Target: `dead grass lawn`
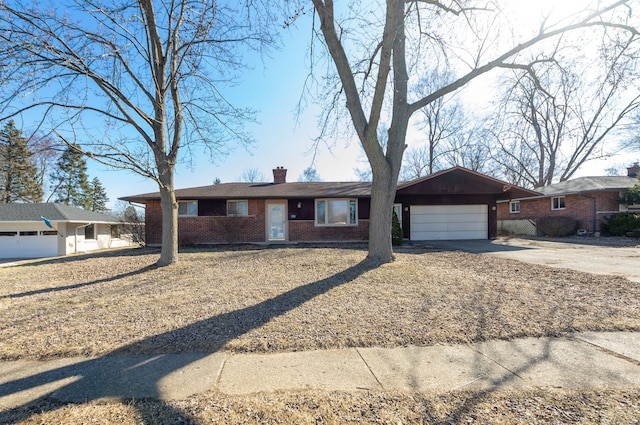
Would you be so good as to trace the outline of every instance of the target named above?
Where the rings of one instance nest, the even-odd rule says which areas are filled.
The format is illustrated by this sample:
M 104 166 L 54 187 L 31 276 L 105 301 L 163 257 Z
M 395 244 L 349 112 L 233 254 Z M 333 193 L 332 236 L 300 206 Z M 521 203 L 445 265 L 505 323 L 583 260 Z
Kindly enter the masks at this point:
M 640 286 L 620 277 L 594 275 L 457 252 L 402 249 L 396 262 L 373 268 L 365 262 L 365 249 L 296 247 L 275 249 L 243 247 L 231 250 L 191 251 L 182 253 L 178 265 L 155 269 L 158 252 L 142 249 L 25 264 L 0 270 L 0 359 L 36 359 L 79 355 L 94 356 L 112 353 L 144 353 L 207 352 L 218 350 L 269 352 L 326 348 L 447 344 L 531 336 L 550 336 L 585 330 L 640 330 Z
M 518 392 L 501 391 L 490 393 L 461 392 L 442 394 L 371 392 L 343 393 L 305 392 L 228 396 L 213 392 L 177 402 L 138 401 L 110 404 L 102 404 L 94 402 L 77 405 L 26 406 L 8 415 L 0 414 L 0 420 L 22 425 L 59 424 L 120 424 L 124 425 L 177 424 L 199 425 L 210 424 L 325 424 L 329 425 L 350 424 L 487 424 L 500 425 L 525 424 L 529 425 L 564 424 L 637 424 L 640 410 L 640 394 L 637 389 L 623 390 L 592 390 L 573 392 L 534 390 Z

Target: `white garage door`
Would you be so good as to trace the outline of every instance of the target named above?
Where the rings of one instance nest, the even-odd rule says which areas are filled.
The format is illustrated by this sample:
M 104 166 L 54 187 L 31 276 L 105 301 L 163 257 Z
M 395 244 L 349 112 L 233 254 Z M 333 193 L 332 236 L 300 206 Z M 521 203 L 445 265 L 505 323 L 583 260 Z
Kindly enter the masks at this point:
M 488 205 L 439 205 L 437 206 L 410 206 L 410 240 L 449 240 L 472 239 L 488 239 Z
M 0 239 L 0 258 L 38 258 L 56 256 L 58 255 L 58 249 L 57 245 L 59 236 L 55 235 L 42 235 L 42 232 L 28 232 L 1 232 L 5 234 Z M 16 235 L 9 235 L 9 233 L 16 233 Z

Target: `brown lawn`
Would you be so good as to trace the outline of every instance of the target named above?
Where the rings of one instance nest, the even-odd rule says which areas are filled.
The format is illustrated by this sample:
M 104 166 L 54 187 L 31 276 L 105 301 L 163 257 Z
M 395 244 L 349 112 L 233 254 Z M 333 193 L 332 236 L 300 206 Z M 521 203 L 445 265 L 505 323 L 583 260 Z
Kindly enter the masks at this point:
M 582 330 L 640 330 L 640 286 L 620 277 L 600 276 L 457 252 L 439 252 L 426 249 L 402 248 L 395 263 L 374 267 L 366 261 L 365 249 L 302 246 L 276 249 L 244 247 L 206 251 L 192 250 L 182 253 L 178 265 L 155 269 L 158 252 L 150 249 L 127 250 L 48 261 L 34 261 L 0 270 L 0 359 L 42 359 L 64 356 L 141 353 L 209 352 L 219 350 L 265 352 L 351 347 L 453 344 L 499 338 L 559 335 Z M 172 404 L 148 401 L 105 406 L 93 403 L 75 406 L 56 406 L 39 415 L 39 406 L 28 406 L 0 419 L 12 423 L 93 423 L 96 416 L 98 423 L 151 423 L 147 418 L 160 415 L 157 424 L 170 420 L 163 412 L 179 410 L 198 423 L 286 423 L 293 417 L 299 423 L 328 423 L 398 423 L 467 421 L 482 412 L 480 423 L 531 423 L 562 422 L 561 411 L 569 404 L 584 418 L 591 418 L 595 404 L 612 423 L 624 423 L 627 412 L 639 412 L 638 391 L 618 392 L 548 393 L 541 391 L 535 393 L 478 395 L 338 394 L 307 393 L 231 397 L 210 393 Z M 583 423 L 600 423 L 597 417 Z M 215 416 L 226 410 L 226 417 Z

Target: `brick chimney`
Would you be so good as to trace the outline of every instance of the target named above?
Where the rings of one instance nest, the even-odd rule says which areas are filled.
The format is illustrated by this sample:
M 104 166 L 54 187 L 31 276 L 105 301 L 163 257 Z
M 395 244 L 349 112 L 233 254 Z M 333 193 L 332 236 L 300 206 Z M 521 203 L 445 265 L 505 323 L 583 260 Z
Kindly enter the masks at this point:
M 281 166 L 275 168 L 273 170 L 274 184 L 277 184 L 286 183 L 286 177 L 287 169 Z
M 627 168 L 628 176 L 629 177 L 637 177 L 639 172 L 640 172 L 640 166 L 638 162 L 635 162 L 633 166 Z

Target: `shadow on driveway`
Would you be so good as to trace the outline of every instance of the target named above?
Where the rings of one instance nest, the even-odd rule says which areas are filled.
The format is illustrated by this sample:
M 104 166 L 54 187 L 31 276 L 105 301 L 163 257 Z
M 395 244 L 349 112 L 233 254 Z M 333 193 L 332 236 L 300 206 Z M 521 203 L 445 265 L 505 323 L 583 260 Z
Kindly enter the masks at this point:
M 503 240 L 438 240 L 436 241 L 431 241 L 415 242 L 418 244 L 424 244 L 424 245 L 439 251 L 460 251 L 478 254 L 496 252 L 505 252 L 535 249 L 534 247 L 523 246 L 520 244 L 512 244 L 507 243 Z

